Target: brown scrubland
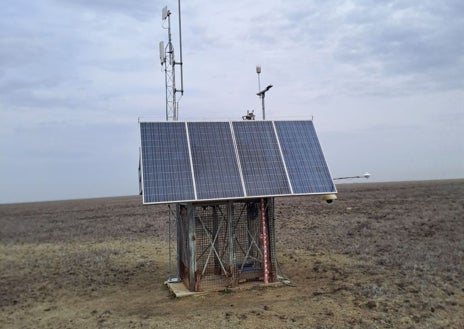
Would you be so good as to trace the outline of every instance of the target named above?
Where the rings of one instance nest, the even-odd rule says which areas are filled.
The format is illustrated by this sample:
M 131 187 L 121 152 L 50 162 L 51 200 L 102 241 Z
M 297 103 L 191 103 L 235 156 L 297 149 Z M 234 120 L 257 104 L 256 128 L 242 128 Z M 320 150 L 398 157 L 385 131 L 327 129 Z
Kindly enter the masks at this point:
M 168 276 L 168 209 L 167 205 L 143 206 L 140 196 L 0 205 L 0 328 L 417 328 L 464 328 L 464 179 L 437 181 L 339 184 L 337 201 L 329 206 L 317 197 L 297 197 L 275 198 L 276 234 L 279 271 L 292 283 L 269 287 L 258 285 L 248 289 L 234 289 L 183 298 L 174 298 L 164 284 Z

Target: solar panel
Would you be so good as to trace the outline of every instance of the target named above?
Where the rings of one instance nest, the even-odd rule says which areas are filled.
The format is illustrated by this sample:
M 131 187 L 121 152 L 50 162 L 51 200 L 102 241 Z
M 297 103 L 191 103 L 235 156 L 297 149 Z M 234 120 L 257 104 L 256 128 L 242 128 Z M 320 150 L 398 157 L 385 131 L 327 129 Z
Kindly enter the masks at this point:
M 140 125 L 141 131 L 142 169 L 143 195 L 144 203 L 160 203 L 181 200 L 195 200 L 193 181 L 190 160 L 185 123 L 164 122 L 148 123 L 143 122 Z
M 312 121 L 236 121 L 234 122 L 141 122 L 142 179 L 143 197 L 144 203 L 162 203 L 278 196 L 335 193 L 336 191 L 314 128 Z
M 327 192 L 336 192 L 335 186 L 332 180 L 312 121 L 275 121 L 276 131 L 279 137 L 280 143 L 286 166 L 293 190 L 294 194 L 301 194 Z
M 235 136 L 247 194 L 249 196 L 256 196 L 279 195 L 291 194 L 288 180 L 286 175 L 275 132 L 271 121 L 241 121 L 239 122 L 233 122 L 233 127 Z
M 242 185 L 233 141 L 229 122 L 188 122 L 188 128 L 194 173 L 198 199 L 213 199 L 236 198 L 243 197 L 244 193 Z

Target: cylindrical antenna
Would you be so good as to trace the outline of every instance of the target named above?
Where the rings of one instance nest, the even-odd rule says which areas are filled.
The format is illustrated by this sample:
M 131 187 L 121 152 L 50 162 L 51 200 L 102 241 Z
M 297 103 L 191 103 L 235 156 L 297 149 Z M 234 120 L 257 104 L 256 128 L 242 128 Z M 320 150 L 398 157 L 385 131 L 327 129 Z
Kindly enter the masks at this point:
M 179 47 L 180 65 L 181 85 L 181 91 L 180 89 L 181 94 L 182 96 L 184 91 L 183 84 L 183 67 L 182 48 L 182 39 L 181 16 L 181 9 L 180 0 L 178 0 L 178 10 L 179 30 Z
M 260 80 L 261 66 L 259 65 L 256 66 L 256 70 L 258 77 L 258 92 L 261 91 L 260 84 Z
M 160 64 L 162 65 L 164 64 L 166 59 L 165 52 L 164 42 L 162 41 L 160 41 L 159 44 L 159 50 Z

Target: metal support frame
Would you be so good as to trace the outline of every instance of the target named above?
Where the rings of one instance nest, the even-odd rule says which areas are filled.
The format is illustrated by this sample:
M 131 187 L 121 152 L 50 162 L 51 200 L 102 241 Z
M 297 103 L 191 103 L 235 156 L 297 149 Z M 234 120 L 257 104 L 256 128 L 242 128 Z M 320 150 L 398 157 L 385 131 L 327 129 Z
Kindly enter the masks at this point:
M 274 212 L 275 208 L 274 198 L 266 198 L 266 212 L 267 220 L 269 251 L 270 266 L 272 270 L 270 273 L 270 281 L 273 282 L 277 280 L 277 266 L 278 268 L 276 251 L 275 228 L 275 216 Z
M 180 204 L 176 204 L 176 228 L 177 256 L 177 276 L 180 281 L 181 277 L 181 271 L 180 273 L 182 262 L 182 254 L 183 250 L 182 245 L 183 247 L 184 234 L 182 224 L 183 215 L 181 212 L 181 206 Z
M 178 225 L 179 212 L 178 205 L 176 205 L 175 212 L 172 210 L 171 205 L 168 205 L 168 237 L 169 259 L 168 270 L 169 274 L 168 281 L 170 283 L 179 282 L 179 265 L 178 265 L 176 269 L 175 275 L 173 271 L 172 249 L 173 251 L 172 242 L 172 237 L 173 231 L 172 226 L 173 218 L 174 216 L 174 221 L 176 225 L 177 232 L 179 232 Z M 177 255 L 177 264 L 179 264 L 179 260 L 179 255 Z M 178 236 L 176 240 L 179 244 L 179 239 Z M 179 245 L 178 245 L 176 250 L 179 250 Z
M 188 232 L 188 252 L 187 250 L 188 257 L 189 279 L 189 289 L 192 291 L 196 291 L 196 276 L 197 272 L 196 255 L 195 232 L 195 223 L 194 208 L 192 204 L 188 204 L 187 207 Z
M 266 285 L 276 279 L 276 268 L 274 263 L 275 251 L 273 216 L 273 198 L 261 198 L 263 199 L 231 200 L 209 203 L 185 203 L 177 205 L 177 249 L 178 271 L 179 277 L 190 291 L 201 291 L 221 288 L 232 287 L 247 281 L 263 280 Z
M 227 218 L 229 237 L 228 245 L 229 249 L 229 256 L 230 278 L 230 285 L 235 285 L 236 279 L 235 258 L 234 241 L 235 237 L 234 233 L 235 231 L 233 228 L 233 218 L 234 220 L 233 211 L 234 207 L 233 206 L 233 202 L 228 200 L 227 205 Z

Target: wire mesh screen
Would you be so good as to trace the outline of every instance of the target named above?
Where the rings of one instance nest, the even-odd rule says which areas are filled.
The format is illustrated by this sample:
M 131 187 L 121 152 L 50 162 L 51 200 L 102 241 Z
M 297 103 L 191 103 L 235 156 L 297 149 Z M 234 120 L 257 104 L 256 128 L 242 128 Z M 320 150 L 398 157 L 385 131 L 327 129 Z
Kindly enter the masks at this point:
M 217 290 L 236 286 L 241 283 L 254 280 L 263 280 L 263 247 L 261 223 L 261 209 L 259 200 L 245 202 L 234 202 L 230 201 L 222 203 L 180 206 L 178 229 L 178 245 L 179 273 L 186 286 L 191 290 L 198 291 Z M 268 234 L 268 259 L 271 283 L 276 278 L 275 271 L 274 226 L 273 199 L 266 199 L 265 215 Z
M 206 290 L 217 287 L 226 287 L 232 284 L 234 273 L 234 269 L 230 257 L 233 244 L 231 242 L 230 226 L 228 222 L 228 218 L 227 205 L 216 205 L 212 206 L 195 207 L 195 233 L 196 253 L 195 251 L 197 271 L 198 274 L 196 278 L 198 290 Z
M 258 202 L 248 202 L 250 203 L 237 204 L 237 206 L 240 210 L 239 216 L 236 217 L 234 222 L 235 228 L 235 232 L 234 240 L 235 244 L 236 266 L 238 273 L 238 282 L 240 283 L 249 280 L 258 280 L 263 274 L 263 262 L 262 241 L 260 238 L 260 208 Z

